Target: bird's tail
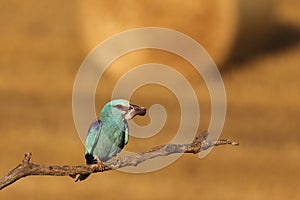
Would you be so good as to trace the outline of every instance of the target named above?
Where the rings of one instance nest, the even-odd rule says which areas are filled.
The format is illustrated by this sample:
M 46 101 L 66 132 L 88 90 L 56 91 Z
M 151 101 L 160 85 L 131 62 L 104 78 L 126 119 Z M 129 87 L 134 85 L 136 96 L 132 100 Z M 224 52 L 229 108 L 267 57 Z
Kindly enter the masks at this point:
M 92 164 L 98 163 L 97 162 L 92 155 L 87 153 L 85 156 L 86 162 L 87 165 Z M 82 181 L 89 177 L 90 173 L 85 173 L 87 174 L 80 174 L 76 180 L 74 181 L 76 182 L 78 181 Z
M 90 174 L 90 173 L 86 174 L 80 174 L 78 177 L 75 181 L 75 182 L 80 181 L 82 181 L 86 179 Z

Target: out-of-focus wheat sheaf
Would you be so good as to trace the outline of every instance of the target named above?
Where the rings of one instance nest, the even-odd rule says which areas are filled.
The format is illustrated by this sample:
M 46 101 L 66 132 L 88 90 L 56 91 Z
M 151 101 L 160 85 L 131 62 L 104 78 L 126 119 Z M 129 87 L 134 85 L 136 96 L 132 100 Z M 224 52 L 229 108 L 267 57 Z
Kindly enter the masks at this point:
M 217 64 L 222 65 L 231 53 L 233 46 L 238 40 L 245 42 L 244 45 L 258 45 L 264 39 L 268 32 L 270 27 L 271 16 L 274 0 L 266 0 L 262 1 L 258 0 L 251 1 L 231 0 L 202 1 L 192 0 L 183 2 L 179 0 L 166 1 L 150 0 L 139 1 L 137 0 L 130 0 L 125 2 L 116 0 L 118 1 L 108 1 L 104 3 L 101 1 L 78 1 L 78 6 L 79 22 L 82 26 L 83 39 L 87 49 L 92 49 L 99 42 L 114 34 L 130 29 L 151 26 L 162 27 L 177 30 L 191 37 L 201 44 L 210 54 Z M 251 36 L 251 42 L 244 40 L 248 40 Z
M 25 152 L 33 152 L 32 161 L 39 164 L 75 165 L 84 163 L 84 146 L 81 142 L 75 128 L 72 113 L 72 90 L 77 71 L 80 65 L 89 52 L 98 44 L 114 34 L 133 28 L 148 26 L 159 26 L 176 30 L 182 32 L 198 41 L 209 53 L 218 65 L 225 85 L 227 98 L 227 114 L 224 128 L 221 136 L 239 141 L 240 147 L 215 147 L 205 159 L 200 159 L 195 155 L 185 155 L 169 167 L 152 173 L 142 174 L 129 174 L 116 171 L 94 174 L 87 180 L 76 184 L 70 177 L 27 177 L 18 181 L 0 192 L 0 199 L 46 199 L 211 199 L 300 199 L 300 153 L 299 121 L 300 117 L 299 69 L 300 57 L 300 0 L 258 0 L 170 1 L 101 1 L 79 1 L 0 0 L 0 177 L 12 169 L 20 162 Z M 187 78 L 197 93 L 201 112 L 199 130 L 207 129 L 210 119 L 210 98 L 205 85 L 200 76 L 186 61 L 175 55 L 163 51 L 141 50 L 124 56 L 115 61 L 104 74 L 97 88 L 95 108 L 98 113 L 103 105 L 109 100 L 114 85 L 123 74 L 136 65 L 153 62 L 165 64 L 175 69 Z M 126 150 L 141 151 L 170 141 L 178 129 L 180 122 L 180 110 L 178 101 L 173 93 L 166 88 L 155 85 L 147 85 L 134 92 L 131 102 L 148 107 L 153 104 L 159 103 L 164 106 L 168 114 L 165 126 L 159 134 L 147 139 L 130 138 Z M 149 123 L 149 116 L 135 119 L 141 126 Z

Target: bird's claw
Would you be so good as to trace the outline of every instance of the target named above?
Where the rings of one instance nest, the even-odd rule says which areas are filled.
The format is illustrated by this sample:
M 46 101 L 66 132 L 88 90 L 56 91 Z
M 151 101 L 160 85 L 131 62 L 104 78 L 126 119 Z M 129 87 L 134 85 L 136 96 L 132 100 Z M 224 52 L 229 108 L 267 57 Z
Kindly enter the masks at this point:
M 96 158 L 96 159 L 99 171 L 103 172 L 105 170 L 105 166 L 101 160 L 97 157 Z

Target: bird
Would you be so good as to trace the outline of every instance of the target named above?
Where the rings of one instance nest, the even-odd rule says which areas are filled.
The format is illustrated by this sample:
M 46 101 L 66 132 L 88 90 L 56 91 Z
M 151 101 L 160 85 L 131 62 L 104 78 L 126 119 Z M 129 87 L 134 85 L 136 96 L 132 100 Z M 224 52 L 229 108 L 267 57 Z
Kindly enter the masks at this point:
M 129 135 L 128 121 L 138 115 L 143 116 L 146 114 L 146 108 L 142 107 L 129 103 L 129 101 L 125 99 L 116 99 L 107 103 L 103 108 L 98 119 L 91 124 L 89 128 L 86 143 L 85 157 L 87 165 L 92 164 L 98 164 L 100 168 L 102 163 L 107 161 L 118 154 L 124 147 L 128 143 Z M 87 173 L 88 174 L 80 174 L 75 182 L 84 180 L 91 174 Z

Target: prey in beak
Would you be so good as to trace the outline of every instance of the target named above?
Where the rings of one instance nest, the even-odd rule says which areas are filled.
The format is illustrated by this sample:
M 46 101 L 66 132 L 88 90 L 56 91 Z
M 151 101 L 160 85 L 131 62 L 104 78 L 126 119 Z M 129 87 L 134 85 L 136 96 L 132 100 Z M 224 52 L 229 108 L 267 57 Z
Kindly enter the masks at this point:
M 133 118 L 137 115 L 144 116 L 146 113 L 146 108 L 144 107 L 140 107 L 136 105 L 132 104 L 129 104 L 129 107 L 127 113 L 125 115 L 125 119 L 128 120 L 132 119 Z

